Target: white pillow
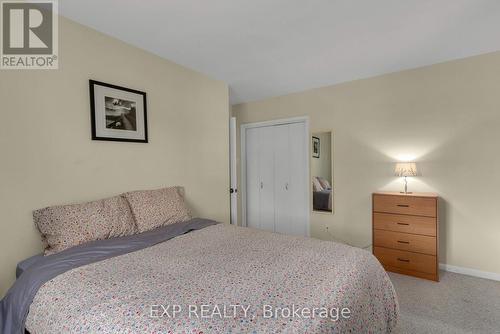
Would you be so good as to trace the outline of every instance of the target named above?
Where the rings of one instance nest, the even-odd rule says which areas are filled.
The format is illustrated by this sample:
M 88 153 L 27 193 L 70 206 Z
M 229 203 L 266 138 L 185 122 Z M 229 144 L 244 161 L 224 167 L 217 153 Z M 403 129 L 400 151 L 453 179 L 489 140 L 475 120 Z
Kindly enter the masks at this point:
M 317 192 L 322 191 L 324 190 L 322 186 L 321 185 L 321 184 L 316 176 L 314 176 L 312 181 L 313 183 L 313 191 Z

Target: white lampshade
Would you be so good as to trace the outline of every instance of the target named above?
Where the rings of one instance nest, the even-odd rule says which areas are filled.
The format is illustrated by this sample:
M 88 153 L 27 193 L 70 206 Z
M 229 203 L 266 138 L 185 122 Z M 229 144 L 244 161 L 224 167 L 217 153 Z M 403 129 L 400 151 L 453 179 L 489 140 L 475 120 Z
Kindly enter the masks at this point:
M 397 176 L 404 177 L 413 176 L 417 176 L 417 170 L 416 163 L 414 162 L 398 162 L 400 163 L 396 163 L 395 171 L 395 175 Z

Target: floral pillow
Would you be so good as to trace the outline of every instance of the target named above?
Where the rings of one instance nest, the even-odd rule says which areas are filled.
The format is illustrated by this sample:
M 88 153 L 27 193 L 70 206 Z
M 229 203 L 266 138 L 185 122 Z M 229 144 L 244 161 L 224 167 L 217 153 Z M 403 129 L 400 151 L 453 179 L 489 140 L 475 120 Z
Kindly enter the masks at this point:
M 119 196 L 118 196 L 97 201 L 79 204 L 48 207 L 33 212 L 34 223 L 40 232 L 45 247 L 44 255 L 54 254 L 64 250 L 87 242 L 129 235 L 136 233 L 136 226 L 128 202 L 123 198 Z
M 180 187 L 171 187 L 154 190 L 136 191 L 121 194 L 129 203 L 139 232 L 143 232 L 167 225 L 189 220 L 191 216 L 185 204 L 183 195 Z

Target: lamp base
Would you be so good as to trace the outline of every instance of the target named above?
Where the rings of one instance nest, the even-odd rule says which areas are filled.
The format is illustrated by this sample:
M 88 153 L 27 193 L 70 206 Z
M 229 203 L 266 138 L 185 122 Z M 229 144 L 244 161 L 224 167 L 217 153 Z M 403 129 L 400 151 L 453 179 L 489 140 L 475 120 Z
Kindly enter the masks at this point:
M 404 180 L 405 184 L 404 188 L 404 192 L 399 192 L 401 193 L 406 194 L 410 194 L 413 192 L 408 192 L 408 185 L 407 178 L 408 177 L 404 176 Z

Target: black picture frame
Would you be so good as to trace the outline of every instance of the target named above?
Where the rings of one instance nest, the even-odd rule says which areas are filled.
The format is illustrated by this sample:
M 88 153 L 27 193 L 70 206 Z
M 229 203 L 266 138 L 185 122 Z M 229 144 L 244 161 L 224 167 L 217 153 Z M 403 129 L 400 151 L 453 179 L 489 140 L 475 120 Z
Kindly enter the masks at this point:
M 91 136 L 92 140 L 105 141 L 125 142 L 148 143 L 148 134 L 147 111 L 147 96 L 146 92 L 136 90 L 95 80 L 89 79 L 90 105 L 91 127 Z M 104 112 L 101 110 L 96 110 L 96 87 L 98 86 L 105 87 L 138 95 L 142 95 L 143 113 L 143 138 L 138 139 L 136 138 L 123 138 L 108 136 L 104 136 L 97 134 L 98 130 L 96 124 L 97 117 L 95 112 Z
M 320 138 L 318 137 L 313 136 L 312 139 L 312 157 L 315 158 L 320 158 Z

